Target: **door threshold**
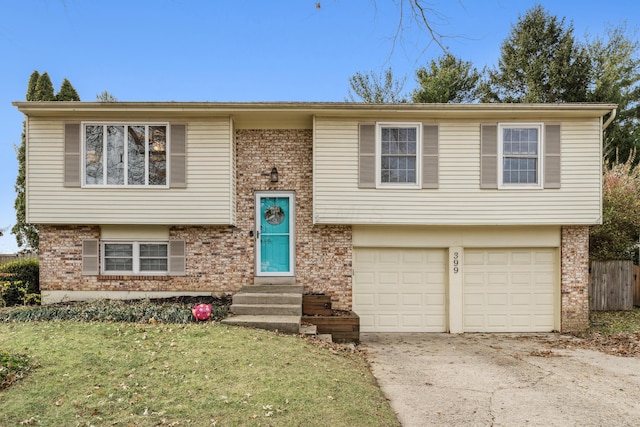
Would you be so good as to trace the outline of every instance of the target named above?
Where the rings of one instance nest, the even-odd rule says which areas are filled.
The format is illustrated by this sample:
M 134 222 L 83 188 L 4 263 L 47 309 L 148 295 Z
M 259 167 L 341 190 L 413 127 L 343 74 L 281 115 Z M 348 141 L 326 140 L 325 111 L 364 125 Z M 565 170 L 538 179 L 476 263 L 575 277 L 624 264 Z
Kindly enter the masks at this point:
M 296 280 L 295 276 L 254 276 L 254 285 L 265 285 L 269 284 L 280 285 L 296 285 Z

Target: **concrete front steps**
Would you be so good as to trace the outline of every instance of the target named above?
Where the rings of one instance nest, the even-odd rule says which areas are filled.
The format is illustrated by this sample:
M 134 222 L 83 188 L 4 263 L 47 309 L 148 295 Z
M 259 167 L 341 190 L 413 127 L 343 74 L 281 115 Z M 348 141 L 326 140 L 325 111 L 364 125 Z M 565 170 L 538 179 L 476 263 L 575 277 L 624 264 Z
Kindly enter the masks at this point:
M 302 300 L 303 286 L 298 285 L 262 284 L 246 286 L 233 296 L 232 303 L 230 310 L 235 315 L 222 320 L 224 324 L 243 326 L 296 334 L 300 333 L 302 310 Z

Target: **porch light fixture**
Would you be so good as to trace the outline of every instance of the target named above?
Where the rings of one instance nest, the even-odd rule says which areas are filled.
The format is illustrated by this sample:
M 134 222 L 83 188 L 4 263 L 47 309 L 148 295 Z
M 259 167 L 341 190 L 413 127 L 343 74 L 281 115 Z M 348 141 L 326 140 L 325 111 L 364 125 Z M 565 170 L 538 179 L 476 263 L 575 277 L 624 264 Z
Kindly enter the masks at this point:
M 278 182 L 278 172 L 276 168 L 277 167 L 273 167 L 270 173 L 270 182 L 274 183 Z

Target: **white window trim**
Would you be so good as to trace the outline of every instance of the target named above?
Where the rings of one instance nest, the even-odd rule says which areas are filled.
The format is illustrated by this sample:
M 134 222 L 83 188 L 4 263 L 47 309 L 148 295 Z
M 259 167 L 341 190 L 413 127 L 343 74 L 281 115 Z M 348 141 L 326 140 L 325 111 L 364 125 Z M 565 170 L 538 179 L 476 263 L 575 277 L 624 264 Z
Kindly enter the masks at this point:
M 498 123 L 498 163 L 497 167 L 498 173 L 498 189 L 533 189 L 531 190 L 543 189 L 544 167 L 544 123 L 540 122 L 507 122 L 503 123 Z M 537 173 L 536 179 L 537 183 L 533 184 L 503 183 L 503 153 L 504 149 L 503 138 L 503 130 L 509 128 L 538 128 L 538 136 Z
M 421 189 L 422 183 L 422 122 L 376 122 L 375 143 L 375 158 L 376 188 L 380 188 L 409 189 Z M 381 160 L 382 156 L 381 149 L 381 129 L 384 127 L 414 127 L 416 130 L 416 183 L 383 183 L 381 180 Z
M 128 121 L 83 121 L 81 124 L 81 184 L 81 188 L 110 188 L 114 189 L 133 188 L 156 189 L 166 189 L 170 187 L 170 161 L 171 131 L 169 122 Z M 124 183 L 120 185 L 108 184 L 86 184 L 86 125 L 113 126 L 133 126 L 137 125 L 148 126 L 166 126 L 166 146 L 165 150 L 166 156 L 166 176 L 165 185 L 132 185 L 127 183 L 127 164 L 125 161 L 125 175 Z M 149 168 L 148 161 L 148 154 L 145 157 L 145 170 L 146 178 L 148 179 Z M 103 182 L 107 179 L 106 164 L 103 159 Z M 107 139 L 103 137 L 103 157 L 106 156 Z M 128 143 L 125 139 L 125 151 Z
M 125 275 L 148 276 L 163 276 L 169 274 L 168 268 L 170 260 L 169 247 L 169 240 L 138 240 L 104 239 L 100 241 L 101 256 L 100 254 L 100 274 L 105 276 L 114 275 Z M 105 244 L 131 244 L 133 247 L 133 270 L 129 271 L 109 271 L 105 270 Z M 140 244 L 166 244 L 167 248 L 167 270 L 159 271 L 140 271 Z

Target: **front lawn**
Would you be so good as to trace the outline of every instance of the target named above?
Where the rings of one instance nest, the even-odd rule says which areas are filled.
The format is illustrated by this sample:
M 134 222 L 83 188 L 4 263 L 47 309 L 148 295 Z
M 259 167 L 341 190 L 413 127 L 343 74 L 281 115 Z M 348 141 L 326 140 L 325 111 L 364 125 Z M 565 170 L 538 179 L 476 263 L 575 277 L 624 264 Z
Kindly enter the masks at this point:
M 393 426 L 399 424 L 361 356 L 350 352 L 320 347 L 298 337 L 278 335 L 267 331 L 229 327 L 211 322 L 196 324 L 132 323 L 55 321 L 0 323 L 0 349 L 13 354 L 27 354 L 37 367 L 24 378 L 0 392 L 0 425 L 154 426 L 158 425 L 277 426 Z

